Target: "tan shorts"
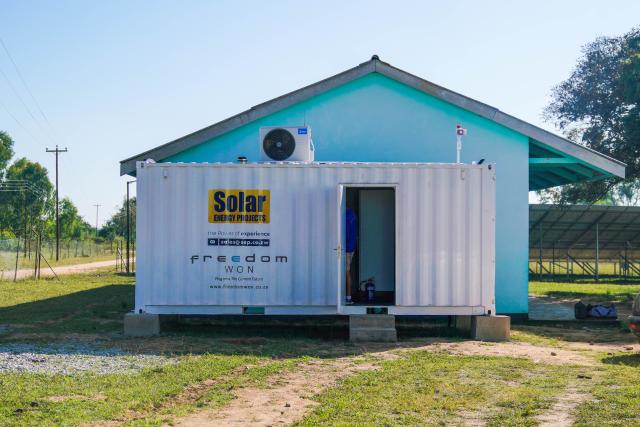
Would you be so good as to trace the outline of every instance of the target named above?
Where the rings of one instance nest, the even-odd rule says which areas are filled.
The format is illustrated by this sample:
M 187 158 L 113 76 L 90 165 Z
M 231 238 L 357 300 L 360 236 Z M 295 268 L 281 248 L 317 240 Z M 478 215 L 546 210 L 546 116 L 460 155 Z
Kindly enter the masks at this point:
M 346 271 L 350 271 L 351 266 L 354 254 L 353 252 L 346 252 Z

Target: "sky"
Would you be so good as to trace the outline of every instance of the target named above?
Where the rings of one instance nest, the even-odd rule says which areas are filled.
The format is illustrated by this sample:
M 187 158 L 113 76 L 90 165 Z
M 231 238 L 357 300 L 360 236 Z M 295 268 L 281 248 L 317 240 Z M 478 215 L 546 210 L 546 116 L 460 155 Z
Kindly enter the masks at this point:
M 5 51 L 0 47 L 0 128 L 14 137 L 16 156 L 25 156 L 46 166 L 54 180 L 54 156 L 44 150 L 57 144 L 70 150 L 60 156 L 60 194 L 71 198 L 87 221 L 94 225 L 98 203 L 100 225 L 115 212 L 125 193 L 127 177 L 119 177 L 119 161 L 207 126 L 257 104 L 345 70 L 369 59 L 373 54 L 399 68 L 493 106 L 519 118 L 553 131 L 553 124 L 543 122 L 542 111 L 548 103 L 552 87 L 568 78 L 585 44 L 600 36 L 617 36 L 640 24 L 640 1 L 615 1 L 399 1 L 167 1 L 153 0 L 65 1 L 0 0 L 0 36 L 19 70 L 19 75 Z

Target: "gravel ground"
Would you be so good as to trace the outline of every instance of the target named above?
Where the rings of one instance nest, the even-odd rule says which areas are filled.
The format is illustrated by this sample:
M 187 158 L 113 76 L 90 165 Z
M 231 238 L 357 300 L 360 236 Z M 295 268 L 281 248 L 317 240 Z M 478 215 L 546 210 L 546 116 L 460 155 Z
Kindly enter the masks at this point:
M 130 354 L 118 349 L 100 349 L 86 344 L 71 344 L 38 346 L 30 344 L 0 344 L 0 372 L 25 372 L 32 373 L 65 374 L 90 373 L 95 374 L 133 373 L 147 367 L 155 367 L 178 362 L 178 358 L 155 355 L 144 355 Z

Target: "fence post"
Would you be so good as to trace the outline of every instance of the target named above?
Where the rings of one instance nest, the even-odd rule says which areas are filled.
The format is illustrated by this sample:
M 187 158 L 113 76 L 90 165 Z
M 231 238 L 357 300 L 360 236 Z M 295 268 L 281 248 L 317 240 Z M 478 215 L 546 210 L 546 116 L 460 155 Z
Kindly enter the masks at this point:
M 595 279 L 597 283 L 599 280 L 599 223 L 596 223 L 596 242 L 595 253 L 596 257 L 595 264 Z
M 552 248 L 552 268 L 551 270 L 552 280 L 555 281 L 555 250 L 556 242 L 554 241 Z
M 543 266 L 542 244 L 542 221 L 540 221 L 539 226 L 539 279 L 542 280 Z
M 14 279 L 14 283 L 17 279 L 18 263 L 19 259 L 19 255 L 20 245 L 19 246 L 20 240 L 18 239 L 20 238 L 16 239 L 16 255 L 15 262 Z

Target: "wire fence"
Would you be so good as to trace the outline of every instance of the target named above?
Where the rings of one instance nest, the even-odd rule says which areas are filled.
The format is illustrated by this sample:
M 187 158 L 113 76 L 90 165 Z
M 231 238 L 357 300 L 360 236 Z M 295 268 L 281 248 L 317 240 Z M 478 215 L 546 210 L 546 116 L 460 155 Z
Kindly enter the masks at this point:
M 113 261 L 114 268 L 118 271 L 127 271 L 125 242 L 121 240 L 116 240 L 105 242 L 97 242 L 93 240 L 64 240 L 60 242 L 59 257 L 56 261 L 56 245 L 55 240 L 42 240 L 35 239 L 12 239 L 0 240 L 0 280 L 13 280 L 25 278 L 39 277 L 41 271 L 48 275 L 55 275 L 55 269 L 66 266 L 84 264 L 101 261 Z M 129 271 L 133 271 L 134 265 L 133 261 L 135 248 L 133 241 L 130 250 L 131 259 Z

